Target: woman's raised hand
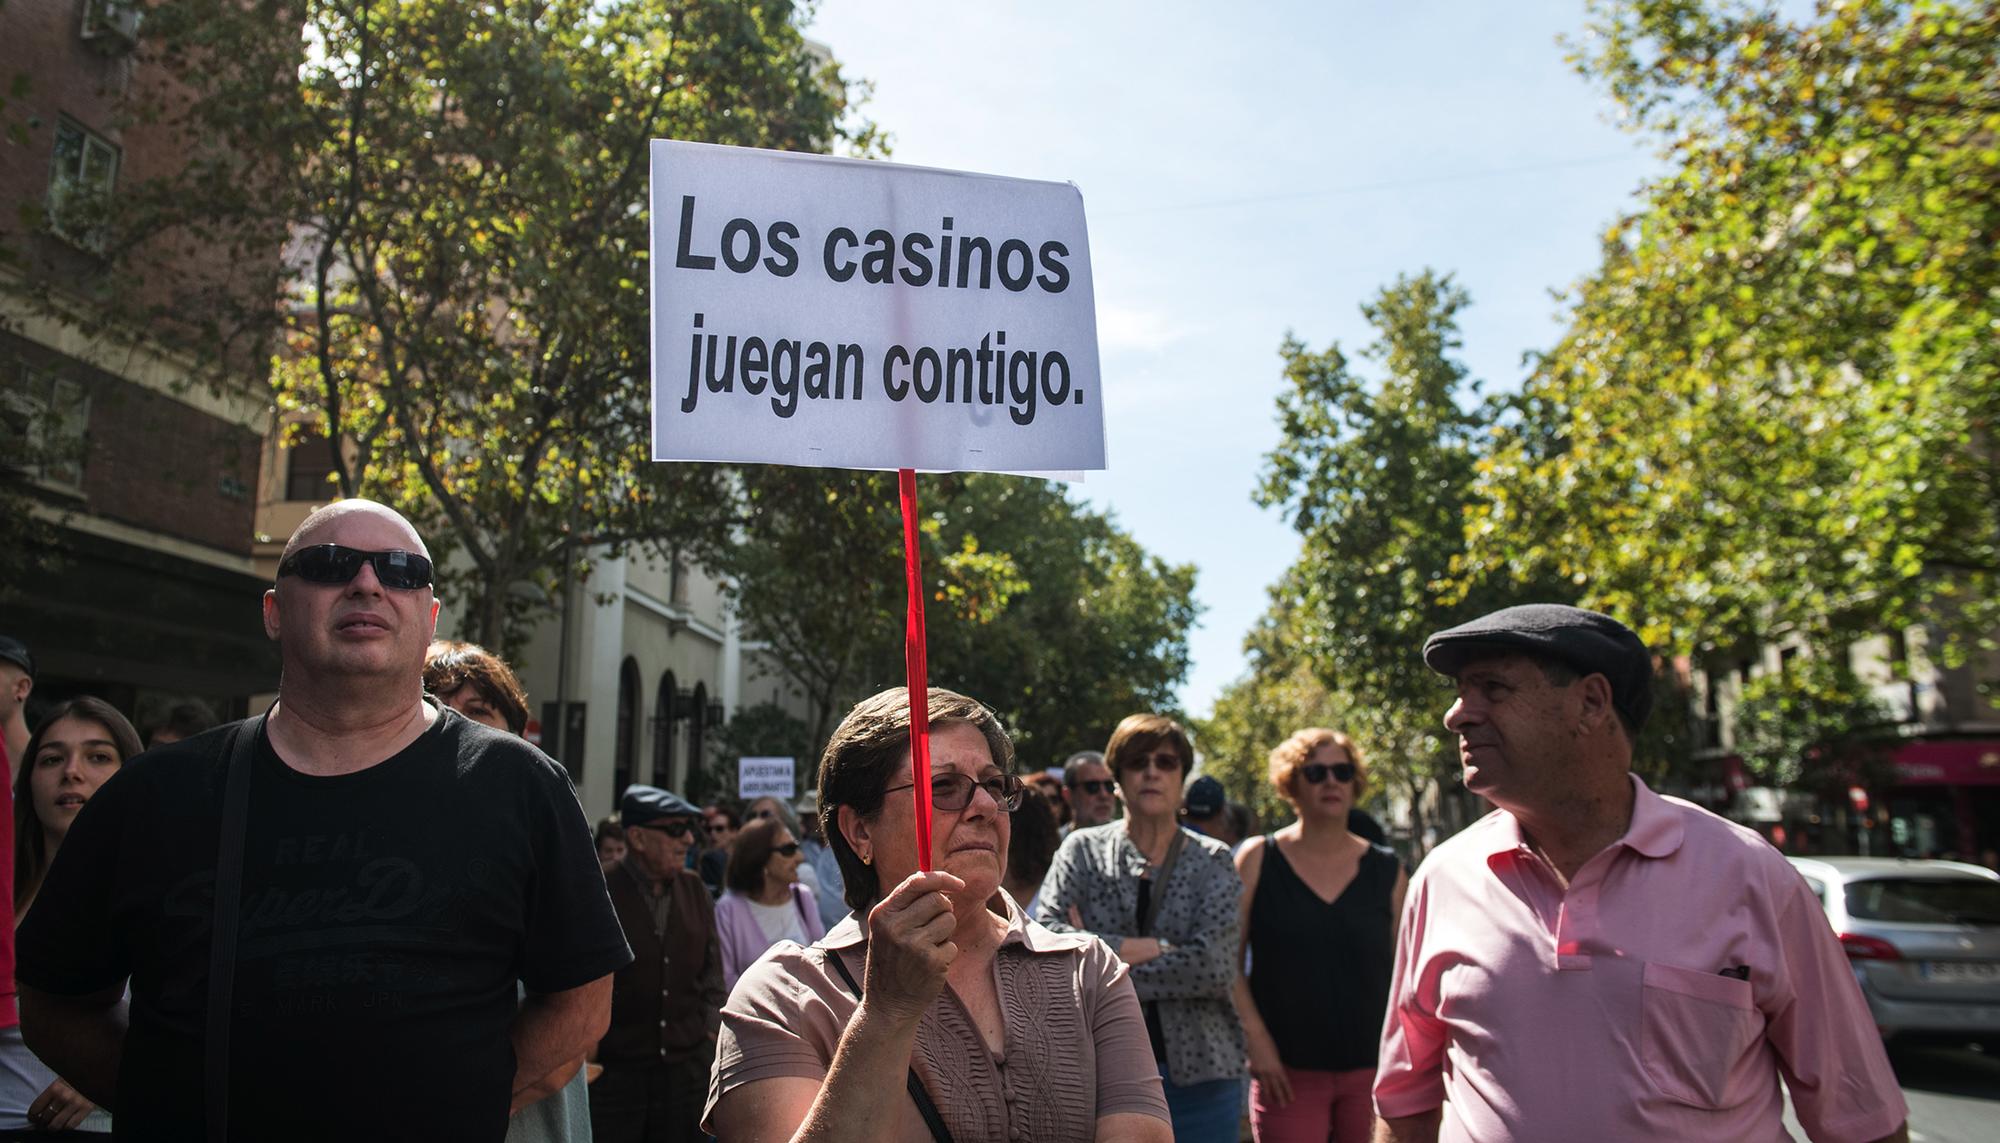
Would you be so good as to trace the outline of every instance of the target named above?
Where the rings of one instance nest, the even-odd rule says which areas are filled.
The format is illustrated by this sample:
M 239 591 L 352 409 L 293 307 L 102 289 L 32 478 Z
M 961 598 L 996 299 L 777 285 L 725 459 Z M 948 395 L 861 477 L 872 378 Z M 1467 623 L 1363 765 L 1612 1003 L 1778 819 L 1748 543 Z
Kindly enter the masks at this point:
M 945 985 L 946 972 L 959 951 L 952 938 L 958 924 L 947 894 L 964 889 L 964 882 L 950 873 L 935 871 L 914 873 L 871 909 L 868 916 L 869 939 L 865 972 L 865 1000 L 888 1014 L 912 1020 L 921 1017 Z

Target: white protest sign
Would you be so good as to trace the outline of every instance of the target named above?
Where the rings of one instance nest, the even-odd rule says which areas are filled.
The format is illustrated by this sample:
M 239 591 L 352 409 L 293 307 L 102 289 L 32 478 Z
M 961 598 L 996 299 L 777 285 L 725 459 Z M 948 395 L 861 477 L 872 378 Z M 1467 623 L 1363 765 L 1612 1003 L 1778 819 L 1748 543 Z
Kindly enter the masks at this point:
M 788 801 L 793 797 L 795 761 L 792 757 L 747 756 L 739 759 L 739 798 L 746 800 L 769 796 Z
M 655 460 L 755 462 L 872 469 L 1047 472 L 1104 468 L 1103 400 L 1096 341 L 1093 284 L 1081 194 L 1071 185 L 772 151 L 655 140 L 651 150 L 653 450 Z

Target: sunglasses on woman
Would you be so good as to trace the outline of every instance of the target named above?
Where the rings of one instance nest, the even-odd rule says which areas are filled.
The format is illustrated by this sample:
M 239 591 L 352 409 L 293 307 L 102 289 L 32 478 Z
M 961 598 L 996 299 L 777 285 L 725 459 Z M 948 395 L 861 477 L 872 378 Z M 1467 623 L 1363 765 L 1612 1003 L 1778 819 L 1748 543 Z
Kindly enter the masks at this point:
M 962 773 L 936 774 L 931 781 L 932 804 L 935 809 L 948 812 L 960 811 L 969 806 L 974 788 L 982 789 L 1005 811 L 1011 812 L 1019 808 L 1024 792 L 1024 784 L 1017 776 L 1009 774 L 977 781 Z M 912 782 L 886 788 L 884 794 L 914 787 Z
M 800 843 L 794 841 L 772 847 L 772 852 L 778 855 L 789 858 L 798 854 L 801 848 Z
M 1330 775 L 1336 780 L 1343 783 L 1352 782 L 1356 774 L 1355 766 L 1350 762 L 1342 762 L 1329 765 L 1314 763 L 1301 767 L 1299 772 L 1309 784 L 1320 784 Z
M 1160 751 L 1149 754 L 1127 757 L 1121 763 L 1122 768 L 1128 771 L 1139 772 L 1150 767 L 1161 772 L 1172 772 L 1182 769 L 1182 759 L 1178 753 L 1171 751 Z
M 372 566 L 377 579 L 384 587 L 401 590 L 413 590 L 432 585 L 434 568 L 431 561 L 422 555 L 402 550 L 367 551 L 337 544 L 321 544 L 298 549 L 282 561 L 277 572 L 278 578 L 294 575 L 307 582 L 322 585 L 343 586 L 351 582 L 364 564 Z

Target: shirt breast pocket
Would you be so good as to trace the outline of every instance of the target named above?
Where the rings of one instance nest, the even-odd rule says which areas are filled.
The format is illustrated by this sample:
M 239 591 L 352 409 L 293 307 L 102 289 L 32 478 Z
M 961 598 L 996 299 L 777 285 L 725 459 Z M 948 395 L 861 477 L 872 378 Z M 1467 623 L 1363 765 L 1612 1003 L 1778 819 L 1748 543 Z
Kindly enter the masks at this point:
M 1649 962 L 1644 965 L 1640 1049 L 1643 1067 L 1659 1093 L 1673 1100 L 1706 1109 L 1719 1109 L 1733 1104 L 1728 1085 L 1738 1063 L 1760 1038 L 1766 1021 L 1755 1005 L 1751 984 L 1733 977 Z

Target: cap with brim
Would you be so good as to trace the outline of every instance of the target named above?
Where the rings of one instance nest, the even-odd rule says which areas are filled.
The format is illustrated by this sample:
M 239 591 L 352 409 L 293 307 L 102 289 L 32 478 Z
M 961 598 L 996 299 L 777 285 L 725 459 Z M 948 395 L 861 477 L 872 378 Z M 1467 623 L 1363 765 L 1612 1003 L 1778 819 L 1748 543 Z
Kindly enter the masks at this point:
M 1565 605 L 1531 604 L 1506 608 L 1430 636 L 1423 649 L 1424 662 L 1433 670 L 1455 678 L 1470 662 L 1499 654 L 1522 653 L 1555 659 L 1584 674 L 1603 674 L 1612 687 L 1614 706 L 1635 729 L 1646 722 L 1652 703 L 1652 656 L 1633 630 L 1609 616 Z
M 9 636 L 0 636 L 0 660 L 11 663 L 21 668 L 32 680 L 36 675 L 33 657 L 26 645 L 19 640 Z
M 702 813 L 699 809 L 673 792 L 645 785 L 635 785 L 627 788 L 620 802 L 620 818 L 625 827 L 641 826 L 661 818 L 678 817 L 698 817 Z
M 1218 780 L 1210 776 L 1202 776 L 1195 779 L 1187 788 L 1183 803 L 1188 814 L 1193 817 L 1209 817 L 1221 811 L 1226 803 L 1226 792 Z

